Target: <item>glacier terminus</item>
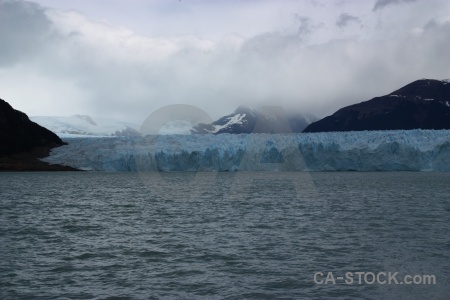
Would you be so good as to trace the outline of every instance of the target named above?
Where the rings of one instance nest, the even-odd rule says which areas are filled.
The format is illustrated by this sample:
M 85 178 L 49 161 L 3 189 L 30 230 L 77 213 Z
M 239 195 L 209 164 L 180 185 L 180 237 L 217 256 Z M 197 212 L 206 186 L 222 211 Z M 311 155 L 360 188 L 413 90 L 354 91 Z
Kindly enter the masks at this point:
M 409 130 L 407 131 L 374 131 L 288 134 L 249 134 L 163 135 L 140 137 L 78 138 L 64 139 L 69 144 L 53 149 L 49 157 L 43 160 L 52 164 L 61 164 L 84 170 L 123 172 L 156 171 L 326 171 L 450 171 L 450 130 Z

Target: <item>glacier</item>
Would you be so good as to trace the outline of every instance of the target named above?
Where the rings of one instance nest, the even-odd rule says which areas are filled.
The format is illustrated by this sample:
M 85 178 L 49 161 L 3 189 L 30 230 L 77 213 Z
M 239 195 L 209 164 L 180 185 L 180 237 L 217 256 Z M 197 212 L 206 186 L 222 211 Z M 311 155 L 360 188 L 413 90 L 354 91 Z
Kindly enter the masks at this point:
M 119 121 L 109 118 L 101 118 L 97 117 L 93 118 L 87 115 L 75 115 L 71 116 L 31 116 L 30 120 L 48 129 L 56 134 L 61 138 L 86 137 L 84 136 L 95 137 L 124 136 L 139 136 L 139 126 L 136 124 L 128 122 Z
M 61 164 L 84 170 L 125 172 L 158 171 L 337 171 L 450 171 L 450 130 L 402 130 L 398 131 L 372 131 L 288 134 L 249 134 L 163 135 L 140 137 L 76 138 L 66 138 L 67 145 L 53 149 L 48 157 L 41 160 L 54 164 Z

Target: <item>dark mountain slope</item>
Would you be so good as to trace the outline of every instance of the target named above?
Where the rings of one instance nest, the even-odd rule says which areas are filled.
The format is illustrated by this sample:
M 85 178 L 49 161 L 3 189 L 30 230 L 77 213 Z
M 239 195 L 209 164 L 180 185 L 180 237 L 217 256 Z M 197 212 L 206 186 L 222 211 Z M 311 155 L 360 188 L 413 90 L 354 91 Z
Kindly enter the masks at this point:
M 51 166 L 38 160 L 38 158 L 47 156 L 51 148 L 60 146 L 65 144 L 62 140 L 52 132 L 29 120 L 26 114 L 14 109 L 5 101 L 0 98 L 0 170 L 61 170 L 74 169 L 58 166 Z
M 409 84 L 394 92 L 388 95 L 374 98 L 370 100 L 342 108 L 332 115 L 311 124 L 303 132 L 352 131 L 374 130 L 427 129 L 450 129 L 450 83 L 446 81 L 423 79 Z

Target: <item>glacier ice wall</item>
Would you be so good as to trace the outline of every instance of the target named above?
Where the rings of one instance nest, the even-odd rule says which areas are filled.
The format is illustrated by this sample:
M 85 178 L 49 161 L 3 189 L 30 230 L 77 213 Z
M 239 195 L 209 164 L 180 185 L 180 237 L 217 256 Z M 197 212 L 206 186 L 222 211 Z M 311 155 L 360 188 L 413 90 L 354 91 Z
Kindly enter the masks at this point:
M 112 171 L 244 171 L 274 170 L 285 171 L 346 171 L 350 170 L 363 171 L 450 171 L 450 130 L 411 130 L 409 131 L 380 131 L 291 134 L 246 134 L 234 135 L 230 134 L 212 135 L 168 135 L 125 138 L 77 138 L 65 139 L 68 145 L 53 149 L 50 156 L 42 160 L 52 163 L 66 165 L 85 170 Z

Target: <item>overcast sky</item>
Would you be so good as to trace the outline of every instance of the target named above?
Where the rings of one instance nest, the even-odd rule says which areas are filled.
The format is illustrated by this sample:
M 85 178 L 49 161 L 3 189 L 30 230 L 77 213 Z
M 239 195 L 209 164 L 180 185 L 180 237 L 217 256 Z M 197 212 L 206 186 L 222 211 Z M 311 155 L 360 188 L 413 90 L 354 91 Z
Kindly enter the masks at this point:
M 33 2 L 0 0 L 0 97 L 31 116 L 88 114 L 92 116 L 109 116 L 139 123 L 153 111 L 168 104 L 191 104 L 203 109 L 214 118 L 230 113 L 240 105 L 282 105 L 286 108 L 312 113 L 319 117 L 330 114 L 341 107 L 386 94 L 412 81 L 422 78 L 450 79 L 450 1 L 446 0 L 298 0 L 232 0 L 226 1 L 180 0 L 37 0 Z

